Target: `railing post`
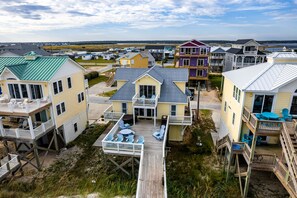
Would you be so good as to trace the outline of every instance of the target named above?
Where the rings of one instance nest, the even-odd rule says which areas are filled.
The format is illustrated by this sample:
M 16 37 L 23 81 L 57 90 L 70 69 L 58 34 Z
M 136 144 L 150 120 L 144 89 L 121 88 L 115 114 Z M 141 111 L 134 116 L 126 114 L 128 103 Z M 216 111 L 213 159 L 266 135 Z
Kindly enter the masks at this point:
M 3 124 L 2 117 L 0 117 L 0 132 L 1 136 L 5 137 L 4 136 L 4 129 Z
M 31 115 L 30 117 L 29 115 L 28 119 L 28 123 L 30 131 L 31 137 L 33 139 L 35 139 L 35 135 L 33 127 Z
M 45 124 L 43 122 L 41 125 L 43 133 L 44 131 L 45 133 L 46 129 Z
M 19 138 L 20 136 L 19 132 L 19 128 L 16 128 L 15 130 L 16 138 Z

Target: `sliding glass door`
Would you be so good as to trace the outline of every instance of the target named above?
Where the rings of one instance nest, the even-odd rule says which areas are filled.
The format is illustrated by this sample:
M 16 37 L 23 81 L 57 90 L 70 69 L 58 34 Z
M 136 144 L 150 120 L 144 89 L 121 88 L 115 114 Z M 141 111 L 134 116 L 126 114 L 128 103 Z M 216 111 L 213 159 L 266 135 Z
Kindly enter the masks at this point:
M 140 97 L 144 95 L 146 98 L 150 98 L 153 96 L 151 95 L 156 95 L 155 90 L 155 86 L 147 85 L 140 85 L 139 88 Z
M 253 113 L 254 113 L 271 112 L 273 104 L 274 95 L 262 95 L 258 94 L 260 95 L 255 95 L 253 109 Z

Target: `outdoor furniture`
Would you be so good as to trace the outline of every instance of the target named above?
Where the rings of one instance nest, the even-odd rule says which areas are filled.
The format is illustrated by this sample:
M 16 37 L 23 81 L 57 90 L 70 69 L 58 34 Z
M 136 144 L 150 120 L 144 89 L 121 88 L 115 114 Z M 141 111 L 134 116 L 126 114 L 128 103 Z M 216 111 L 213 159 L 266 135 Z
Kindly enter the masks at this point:
M 279 120 L 279 116 L 275 113 L 271 112 L 264 112 L 260 115 L 265 119 L 270 120 Z
M 116 142 L 123 142 L 124 138 L 125 137 L 121 134 L 117 134 L 117 137 Z
M 151 101 L 150 101 L 153 105 L 155 102 L 155 100 L 156 96 L 154 95 L 151 96 Z
M 126 138 L 126 142 L 129 143 L 133 143 L 134 141 L 134 135 L 130 135 Z
M 153 133 L 153 138 L 154 136 L 157 140 L 162 141 L 164 137 L 165 129 L 165 125 L 162 125 L 160 130 L 158 133 L 158 131 Z
M 244 134 L 242 138 L 242 142 L 247 143 L 250 147 L 252 143 L 252 139 L 251 136 L 247 135 L 249 134 Z
M 232 146 L 232 150 L 241 150 L 242 149 L 240 145 L 238 144 L 233 144 Z
M 140 104 L 141 102 L 144 106 L 145 102 L 145 98 L 146 99 L 145 95 L 142 95 L 139 100 L 140 100 Z
M 123 119 L 124 123 L 128 123 L 130 126 L 133 125 L 133 115 L 131 114 L 126 114 L 124 115 L 122 121 Z M 135 121 L 137 121 L 137 117 L 135 115 Z
M 135 132 L 130 129 L 124 129 L 120 131 L 119 134 L 121 134 L 125 136 L 127 136 L 133 134 L 134 136 Z
M 293 115 L 289 114 L 289 110 L 287 108 L 283 108 L 285 109 L 282 109 L 283 120 L 286 121 L 292 121 L 292 116 Z
M 143 136 L 139 136 L 136 142 L 140 144 L 144 144 L 144 137 Z
M 113 141 L 113 135 L 111 134 L 109 134 L 106 138 L 105 140 L 108 141 Z
M 120 120 L 119 125 L 120 128 L 123 129 L 129 129 L 130 127 L 130 125 L 128 124 L 124 124 L 124 121 L 122 120 Z

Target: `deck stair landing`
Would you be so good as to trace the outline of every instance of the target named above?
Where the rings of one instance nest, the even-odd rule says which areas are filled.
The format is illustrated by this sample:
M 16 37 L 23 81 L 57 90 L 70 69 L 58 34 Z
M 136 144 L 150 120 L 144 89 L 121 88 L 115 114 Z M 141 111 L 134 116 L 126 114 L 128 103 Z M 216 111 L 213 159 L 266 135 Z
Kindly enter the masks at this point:
M 10 154 L 1 159 L 0 166 L 1 164 L 0 171 L 0 181 L 4 180 L 6 177 L 17 170 L 21 167 L 21 163 L 19 158 L 18 155 L 12 154 Z

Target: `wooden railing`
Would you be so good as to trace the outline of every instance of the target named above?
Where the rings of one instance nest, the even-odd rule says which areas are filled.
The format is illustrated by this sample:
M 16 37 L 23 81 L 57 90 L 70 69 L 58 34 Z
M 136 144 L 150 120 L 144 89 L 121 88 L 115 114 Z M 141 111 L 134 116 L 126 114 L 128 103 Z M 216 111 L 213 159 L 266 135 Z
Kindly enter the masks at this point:
M 222 145 L 227 144 L 225 145 L 229 148 L 227 149 L 231 149 L 231 146 L 232 144 L 231 140 L 228 133 L 227 135 L 222 138 L 218 140 L 217 140 L 216 144 L 216 148 L 219 149 Z
M 258 133 L 258 135 L 264 135 L 268 133 L 270 133 L 270 135 L 279 135 L 280 131 L 281 133 L 282 125 L 282 121 L 274 120 L 261 120 L 256 117 L 256 114 L 252 113 L 247 107 L 244 107 L 242 117 L 243 121 L 247 123 L 247 125 L 252 132 L 254 133 Z
M 251 150 L 248 144 L 243 142 L 232 142 L 232 147 L 233 153 L 239 153 L 243 154 L 243 155 L 246 160 L 247 161 L 249 162 L 250 160 Z M 236 148 L 235 150 L 235 145 L 241 146 L 239 147 L 241 148 Z
M 133 96 L 132 100 L 132 104 L 133 106 L 142 107 L 156 107 L 158 102 L 158 97 L 160 96 L 156 95 L 155 98 L 143 98 L 138 94 L 137 93 Z

